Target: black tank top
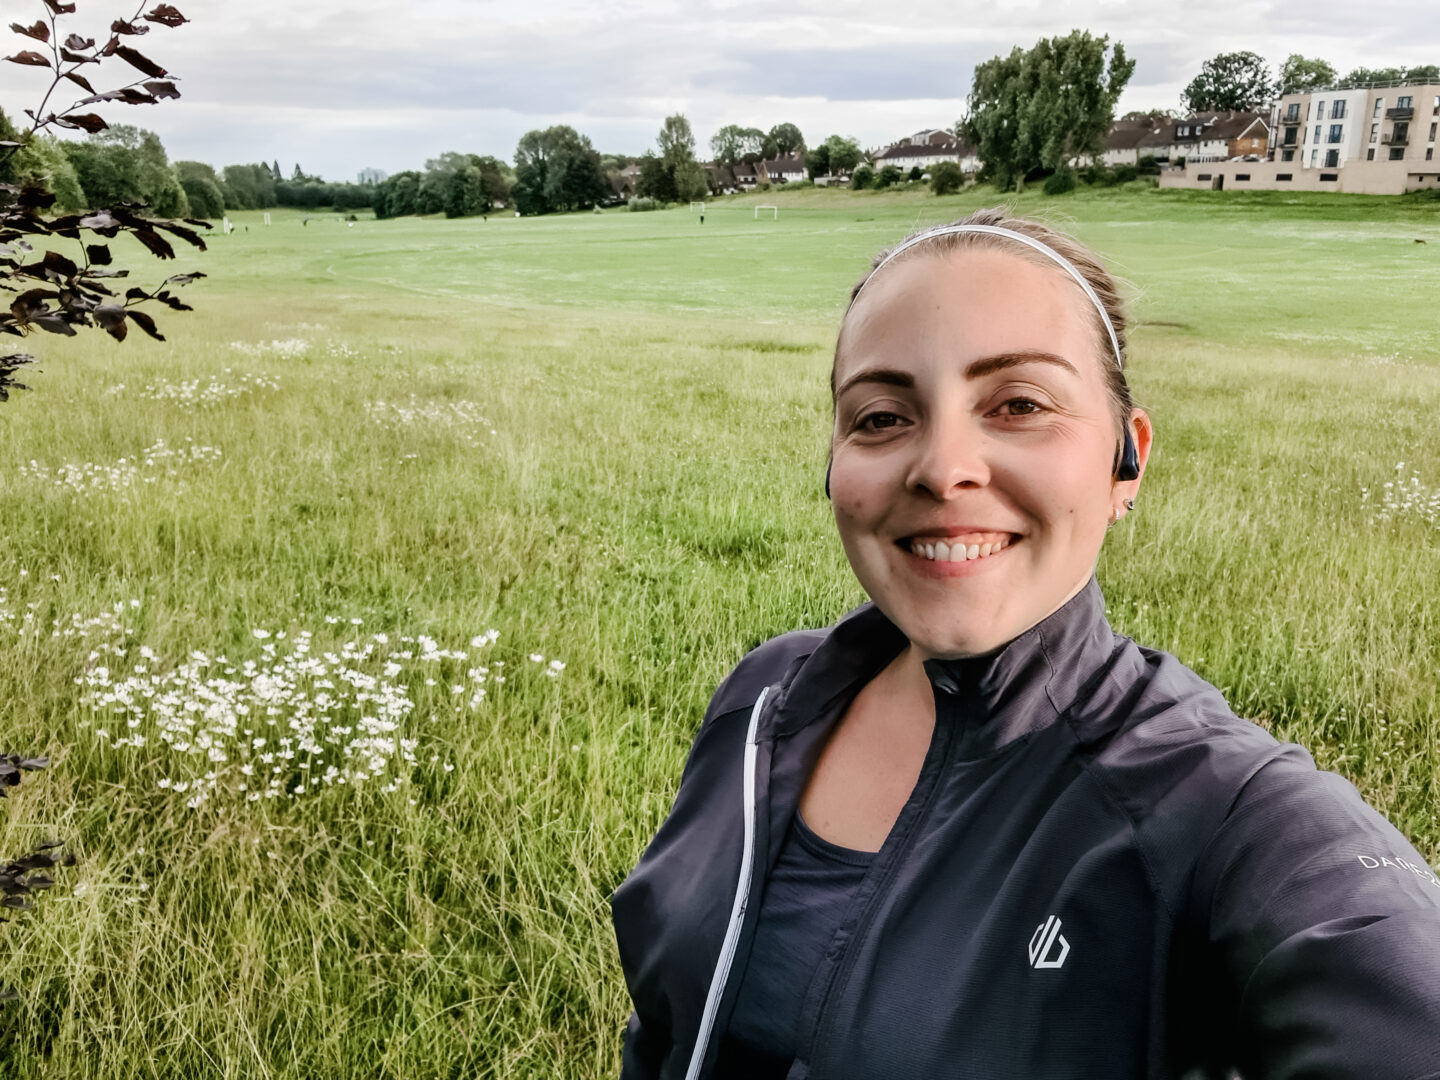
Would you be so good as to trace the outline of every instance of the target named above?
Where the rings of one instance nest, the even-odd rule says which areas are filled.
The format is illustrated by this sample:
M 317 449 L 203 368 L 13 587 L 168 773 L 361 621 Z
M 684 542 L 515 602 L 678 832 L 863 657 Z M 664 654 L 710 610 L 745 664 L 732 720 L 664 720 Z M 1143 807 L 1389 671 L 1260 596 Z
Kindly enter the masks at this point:
M 715 1076 L 719 1080 L 782 1080 L 796 1056 L 796 1034 L 801 1006 L 812 976 L 837 930 L 845 922 L 854 896 L 876 853 L 846 849 L 822 839 L 805 824 L 797 810 L 765 889 L 753 943 L 727 1031 L 721 1042 Z

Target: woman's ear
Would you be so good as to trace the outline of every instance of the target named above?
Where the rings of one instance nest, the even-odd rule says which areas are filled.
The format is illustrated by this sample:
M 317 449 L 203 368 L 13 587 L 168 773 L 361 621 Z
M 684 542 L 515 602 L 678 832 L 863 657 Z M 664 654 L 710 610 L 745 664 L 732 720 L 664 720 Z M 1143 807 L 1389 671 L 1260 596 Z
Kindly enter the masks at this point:
M 1133 498 L 1143 474 L 1153 442 L 1153 427 L 1147 413 L 1143 409 L 1134 408 L 1123 432 L 1121 450 L 1115 473 L 1115 485 L 1129 487 L 1127 494 Z

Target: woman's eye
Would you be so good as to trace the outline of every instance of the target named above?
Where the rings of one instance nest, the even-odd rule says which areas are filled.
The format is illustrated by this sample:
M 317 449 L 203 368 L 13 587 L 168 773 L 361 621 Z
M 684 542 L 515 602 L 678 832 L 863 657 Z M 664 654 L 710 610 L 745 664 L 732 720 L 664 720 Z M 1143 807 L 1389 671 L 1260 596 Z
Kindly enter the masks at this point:
M 1002 404 L 999 411 L 1004 415 L 1015 416 L 1030 415 L 1040 411 L 1041 407 L 1038 403 L 1030 399 L 1016 398 L 1007 401 Z
M 902 419 L 896 414 L 885 412 L 876 412 L 868 414 L 860 419 L 856 425 L 858 429 L 868 431 L 878 431 L 888 429 L 898 425 Z

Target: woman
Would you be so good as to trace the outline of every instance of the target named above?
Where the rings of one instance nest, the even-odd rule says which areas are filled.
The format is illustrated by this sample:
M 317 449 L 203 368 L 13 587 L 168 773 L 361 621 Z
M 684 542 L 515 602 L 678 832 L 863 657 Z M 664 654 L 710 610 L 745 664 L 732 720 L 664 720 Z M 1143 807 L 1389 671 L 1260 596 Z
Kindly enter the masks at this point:
M 827 630 L 784 635 L 748 654 L 716 692 L 694 744 L 672 812 L 612 902 L 620 954 L 635 1008 L 625 1040 L 625 1078 L 1043 1078 L 1214 1077 L 1440 1078 L 1440 883 L 1412 847 L 1341 778 L 1316 770 L 1308 754 L 1235 717 L 1217 691 L 1174 659 L 1112 633 L 1093 572 L 1106 531 L 1133 510 L 1152 442 L 1150 419 L 1131 402 L 1125 379 L 1125 318 L 1113 282 L 1090 252 L 1047 226 L 983 210 L 964 222 L 918 234 L 881 258 L 856 288 L 839 334 L 832 377 L 835 419 L 828 487 L 850 565 L 872 600 Z

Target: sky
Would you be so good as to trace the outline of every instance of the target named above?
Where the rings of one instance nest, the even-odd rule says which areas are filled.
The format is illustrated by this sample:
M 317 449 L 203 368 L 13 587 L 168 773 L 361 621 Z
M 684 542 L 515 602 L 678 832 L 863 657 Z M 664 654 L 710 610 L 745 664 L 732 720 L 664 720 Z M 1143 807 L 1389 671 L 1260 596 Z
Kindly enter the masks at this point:
M 638 154 L 653 146 L 664 116 L 679 111 L 690 119 L 702 159 L 714 130 L 729 123 L 762 128 L 793 121 L 813 144 L 836 132 L 877 148 L 920 129 L 952 126 L 962 113 L 976 63 L 1078 27 L 1122 42 L 1137 66 L 1116 111 L 1179 106 L 1179 93 L 1207 58 L 1225 51 L 1254 50 L 1276 66 L 1291 52 L 1328 59 L 1342 74 L 1351 68 L 1440 63 L 1440 5 L 1431 0 L 1246 0 L 1215 6 L 1156 0 L 907 0 L 900 4 L 871 0 L 531 0 L 395 0 L 172 0 L 192 22 L 173 31 L 158 27 L 137 46 L 180 78 L 181 99 L 154 106 L 108 106 L 106 118 L 159 132 L 173 160 L 201 160 L 213 165 L 278 160 L 287 175 L 295 165 L 331 180 L 353 180 L 364 167 L 395 173 L 449 150 L 510 158 L 525 131 L 563 123 L 577 128 L 603 153 Z M 0 103 L 14 117 L 44 94 L 43 71 L 0 63 Z M 69 27 L 95 37 L 139 0 L 81 0 Z M 43 9 L 39 0 L 0 0 L 1 22 L 32 21 Z

